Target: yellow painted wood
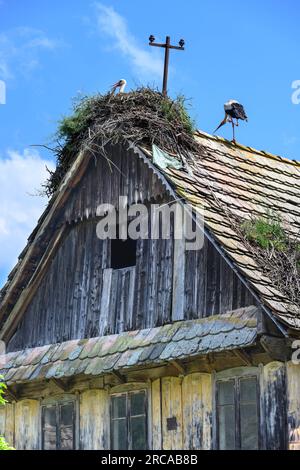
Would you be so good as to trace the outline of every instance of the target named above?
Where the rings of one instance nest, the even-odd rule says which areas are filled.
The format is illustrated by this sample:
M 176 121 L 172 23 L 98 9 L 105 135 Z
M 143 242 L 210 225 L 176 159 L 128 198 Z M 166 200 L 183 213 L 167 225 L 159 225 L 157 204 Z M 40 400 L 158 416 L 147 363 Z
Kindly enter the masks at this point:
M 80 448 L 90 450 L 102 450 L 110 448 L 109 441 L 109 425 L 110 421 L 109 414 L 109 398 L 107 390 L 98 389 L 96 390 L 90 390 L 83 392 L 80 396 Z
M 24 400 L 20 401 L 15 404 L 15 448 L 18 450 L 34 450 L 39 448 L 39 438 L 41 434 L 40 423 L 40 410 L 39 401 L 30 399 L 31 400 Z
M 152 449 L 156 450 L 160 450 L 162 447 L 162 427 L 161 404 L 161 380 L 157 379 L 152 382 L 151 396 L 152 404 Z
M 293 364 L 291 361 L 287 365 L 287 378 L 288 400 L 288 412 L 289 434 L 289 450 L 300 450 L 300 365 Z
M 183 444 L 182 421 L 182 386 L 181 388 L 182 379 L 177 377 L 167 377 L 162 379 L 162 418 L 163 440 L 163 449 L 168 450 L 176 450 L 182 449 Z M 177 424 L 177 429 L 169 431 L 167 428 L 167 418 L 176 418 Z
M 199 449 L 210 449 L 212 432 L 211 426 L 212 408 L 212 379 L 210 374 L 195 373 L 184 377 L 182 385 L 183 423 L 183 449 L 188 449 L 192 450 Z
M 9 444 L 10 446 L 14 446 L 14 404 L 10 403 L 8 403 L 4 406 L 0 406 L 0 436 L 3 436 Z

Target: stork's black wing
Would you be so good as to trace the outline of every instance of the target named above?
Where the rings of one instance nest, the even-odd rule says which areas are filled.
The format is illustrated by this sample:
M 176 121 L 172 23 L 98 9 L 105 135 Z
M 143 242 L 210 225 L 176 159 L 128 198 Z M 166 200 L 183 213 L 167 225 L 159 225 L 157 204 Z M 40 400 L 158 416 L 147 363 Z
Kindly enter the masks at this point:
M 233 103 L 232 106 L 232 111 L 233 117 L 237 119 L 246 120 L 248 119 L 245 111 L 243 106 L 241 104 L 237 103 Z

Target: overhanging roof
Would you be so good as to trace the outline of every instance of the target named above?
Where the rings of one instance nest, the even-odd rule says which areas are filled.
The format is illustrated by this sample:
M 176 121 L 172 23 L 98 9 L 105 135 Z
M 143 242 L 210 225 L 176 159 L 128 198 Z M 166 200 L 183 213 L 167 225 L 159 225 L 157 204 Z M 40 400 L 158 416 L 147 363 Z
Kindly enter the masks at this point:
M 257 336 L 257 316 L 259 309 L 255 307 L 248 307 L 220 315 L 213 316 L 200 320 L 182 321 L 159 327 L 88 339 L 67 341 L 62 343 L 33 348 L 0 356 L 0 372 L 4 377 L 6 383 L 11 385 L 22 383 L 52 379 L 59 379 L 77 375 L 98 376 L 141 366 L 145 367 L 165 364 L 173 360 L 181 360 L 206 354 L 210 352 L 227 351 L 248 347 L 255 343 Z

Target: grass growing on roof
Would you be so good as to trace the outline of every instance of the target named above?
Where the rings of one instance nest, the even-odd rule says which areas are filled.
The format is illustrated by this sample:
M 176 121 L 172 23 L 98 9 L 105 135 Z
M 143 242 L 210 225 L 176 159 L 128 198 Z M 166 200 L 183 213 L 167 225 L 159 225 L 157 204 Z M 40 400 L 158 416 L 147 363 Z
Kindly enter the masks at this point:
M 273 281 L 274 286 L 285 295 L 287 299 L 295 304 L 299 309 L 300 316 L 300 241 L 299 237 L 292 236 L 285 227 L 284 223 L 278 215 L 269 213 L 263 216 L 244 221 L 239 225 L 236 219 L 234 223 L 234 227 L 244 239 L 246 245 L 253 258 L 264 274 Z
M 50 196 L 54 193 L 80 150 L 88 150 L 96 156 L 106 156 L 105 148 L 108 143 L 115 144 L 123 141 L 130 141 L 135 144 L 148 146 L 154 144 L 166 151 L 175 154 L 184 161 L 190 157 L 190 152 L 199 150 L 199 145 L 193 137 L 194 125 L 187 111 L 185 98 L 180 94 L 177 99 L 173 100 L 150 88 L 142 88 L 128 93 L 114 95 L 110 94 L 85 97 L 74 103 L 73 113 L 60 120 L 56 137 L 57 143 L 55 150 L 57 161 L 56 171 L 50 173 L 50 177 L 44 186 L 46 194 Z

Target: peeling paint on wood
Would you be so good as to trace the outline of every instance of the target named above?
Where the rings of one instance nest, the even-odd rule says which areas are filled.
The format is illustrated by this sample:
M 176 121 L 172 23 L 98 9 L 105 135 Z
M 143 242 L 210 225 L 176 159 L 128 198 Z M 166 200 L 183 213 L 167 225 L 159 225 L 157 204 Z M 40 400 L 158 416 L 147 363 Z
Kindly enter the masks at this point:
M 163 441 L 163 450 L 177 450 L 183 448 L 183 435 L 182 412 L 182 379 L 175 377 L 162 378 L 162 419 Z M 167 419 L 176 417 L 176 430 L 169 431 L 167 425 Z
M 287 377 L 288 399 L 288 424 L 289 446 L 289 450 L 300 450 L 300 365 L 293 364 L 292 362 L 287 362 Z
M 182 385 L 183 419 L 183 432 L 184 436 L 183 443 L 183 449 L 192 450 L 198 449 L 205 450 L 211 449 L 212 441 L 212 378 L 210 374 L 195 373 L 184 377 Z
M 15 421 L 14 416 L 15 408 L 15 404 L 13 403 L 8 403 L 4 406 L 0 406 L 0 436 L 4 436 L 4 437 L 9 444 L 9 445 L 14 446 L 14 441 Z
M 39 448 L 39 440 L 41 432 L 40 425 L 40 405 L 38 400 L 34 400 L 24 400 L 20 401 L 15 404 L 15 448 L 18 450 L 35 450 Z
M 287 448 L 287 402 L 286 397 L 287 393 L 286 384 L 286 367 L 284 363 L 278 362 L 271 362 L 264 367 L 263 372 L 262 388 L 261 392 L 262 396 L 263 414 L 263 428 L 265 440 L 263 447 L 269 450 L 283 450 Z
M 89 390 L 84 392 L 80 396 L 80 448 L 87 450 L 100 450 L 109 449 L 109 398 L 107 390 Z
M 151 399 L 152 397 L 152 446 L 153 450 L 162 450 L 162 414 L 161 391 L 161 379 L 157 379 L 152 382 Z

